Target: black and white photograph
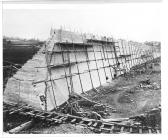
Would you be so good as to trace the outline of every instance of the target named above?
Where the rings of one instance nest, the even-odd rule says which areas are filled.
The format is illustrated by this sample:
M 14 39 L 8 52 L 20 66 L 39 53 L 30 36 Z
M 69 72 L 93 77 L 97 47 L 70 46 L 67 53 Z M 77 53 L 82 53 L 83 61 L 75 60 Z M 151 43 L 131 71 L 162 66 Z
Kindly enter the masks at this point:
M 95 2 L 76 2 L 40 3 L 40 0 L 35 3 L 11 2 L 2 2 L 2 28 L 3 78 L 3 102 L 3 131 L 5 135 L 16 134 L 120 134 L 162 134 L 161 112 L 162 108 L 161 101 L 161 51 L 160 20 L 161 2 L 142 3 L 140 2 L 111 2 L 102 0 Z

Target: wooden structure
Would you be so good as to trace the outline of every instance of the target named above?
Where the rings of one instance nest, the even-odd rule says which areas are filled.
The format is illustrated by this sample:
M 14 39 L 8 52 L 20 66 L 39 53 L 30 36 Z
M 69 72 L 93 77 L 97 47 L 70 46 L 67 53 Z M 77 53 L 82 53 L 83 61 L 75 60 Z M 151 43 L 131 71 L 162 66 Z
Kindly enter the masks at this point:
M 10 102 L 20 104 L 30 104 L 30 105 L 40 109 L 49 111 L 54 109 L 68 100 L 69 96 L 74 93 L 80 94 L 87 91 L 100 86 L 110 81 L 111 82 L 116 77 L 130 70 L 134 66 L 144 63 L 160 56 L 152 47 L 144 44 L 130 41 L 128 42 L 124 40 L 114 40 L 113 38 L 101 37 L 96 37 L 93 35 L 84 34 L 80 34 L 68 31 L 51 29 L 50 33 L 50 37 L 39 51 L 34 57 L 25 64 L 13 77 L 9 79 L 4 92 L 4 102 Z

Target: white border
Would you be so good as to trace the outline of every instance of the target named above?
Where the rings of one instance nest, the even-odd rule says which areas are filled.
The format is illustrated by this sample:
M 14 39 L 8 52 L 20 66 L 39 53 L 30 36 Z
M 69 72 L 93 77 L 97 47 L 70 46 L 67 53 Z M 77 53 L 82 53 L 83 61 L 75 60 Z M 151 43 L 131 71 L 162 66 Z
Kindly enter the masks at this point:
M 46 134 L 38 134 L 34 135 L 30 134 L 18 135 L 12 135 L 4 134 L 1 136 L 8 138 L 22 138 L 27 139 L 34 138 L 45 139 L 49 137 L 53 139 L 74 139 L 85 139 L 87 138 L 102 139 L 105 137 L 105 139 L 111 138 L 109 139 L 120 139 L 124 140 L 129 139 L 150 139 L 154 140 L 156 139 L 163 138 L 161 139 L 167 138 L 168 130 L 168 36 L 166 33 L 168 32 L 166 32 L 168 28 L 168 20 L 167 16 L 168 10 L 167 6 L 167 1 L 164 1 L 162 4 L 162 13 L 161 22 L 162 20 L 161 29 L 162 39 L 161 43 L 162 47 L 162 61 L 161 59 L 162 65 L 161 63 L 162 71 L 162 118 L 162 134 L 158 135 L 148 135 L 150 134 L 144 135 L 136 135 L 132 134 L 130 135 L 126 134 L 114 135 L 113 134 L 109 135 L 104 134 L 98 135 L 94 134 L 81 135 L 69 134 L 63 135 L 65 134 L 54 134 L 50 135 Z M 17 8 L 25 9 L 29 8 L 30 9 L 52 9 L 54 8 L 54 4 L 25 4 L 12 4 L 4 8 L 18 9 Z M 1 61 L 0 61 L 2 67 L 2 65 L 2 52 L 0 52 Z M 0 126 L 1 130 L 0 130 L 2 134 L 2 122 L 1 120 Z M 1 33 L 1 49 L 2 47 L 2 31 Z M 0 17 L 2 20 L 2 9 L 1 11 Z M 2 101 L 2 95 L 4 94 L 1 94 L 0 99 Z M 3 82 L 1 80 L 1 90 L 2 88 L 2 84 Z M 2 118 L 2 110 L 0 114 L 1 115 L 0 118 Z M 1 9 L 2 7 L 2 2 L 0 5 Z M 1 101 L 0 104 L 2 107 L 2 103 Z M 2 30 L 2 24 L 1 26 L 1 32 Z M 2 68 L 1 66 L 1 72 L 2 72 Z M 2 77 L 2 73 L 1 74 L 0 76 Z M 65 4 L 64 7 L 66 6 Z

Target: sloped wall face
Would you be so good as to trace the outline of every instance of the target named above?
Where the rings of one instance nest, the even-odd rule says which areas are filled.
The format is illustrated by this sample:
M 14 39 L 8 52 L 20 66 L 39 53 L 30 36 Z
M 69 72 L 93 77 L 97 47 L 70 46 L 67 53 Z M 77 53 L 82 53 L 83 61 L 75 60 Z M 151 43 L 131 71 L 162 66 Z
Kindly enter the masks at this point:
M 8 103 L 25 104 L 31 105 L 39 109 L 43 109 L 42 108 L 39 96 L 42 94 L 44 94 L 45 88 L 44 82 L 37 85 L 32 84 L 36 81 L 40 81 L 45 79 L 46 77 L 47 70 L 43 68 L 44 69 L 38 68 L 41 67 L 46 67 L 45 56 L 42 52 L 44 49 L 44 47 L 42 47 L 37 54 L 35 54 L 31 60 L 28 60 L 26 64 L 22 66 L 22 67 L 13 77 L 9 78 L 5 89 L 3 95 L 3 101 Z
M 103 40 L 99 40 L 92 36 L 82 35 L 76 34 L 72 32 L 56 30 L 54 30 L 51 36 L 55 39 L 54 45 L 53 45 L 52 49 L 46 49 L 46 52 L 48 60 L 48 66 L 50 66 L 48 70 L 50 78 L 48 84 L 48 89 L 53 97 L 52 105 L 56 107 L 60 105 L 65 102 L 68 98 L 70 94 L 74 93 L 80 94 L 89 90 L 100 86 L 108 82 L 112 82 L 113 78 L 120 75 L 129 70 L 134 66 L 153 59 L 159 56 L 154 55 L 155 50 L 152 49 L 152 47 L 139 43 L 133 42 L 128 42 L 124 40 L 112 40 L 105 38 Z
M 129 70 L 134 66 L 145 62 L 153 59 L 154 58 L 159 57 L 159 53 L 152 47 L 140 43 L 134 42 L 128 42 L 124 40 L 115 40 L 108 38 L 103 37 L 101 38 L 97 38 L 91 35 L 82 35 L 75 33 L 67 31 L 59 30 L 51 30 L 50 37 L 47 41 L 43 48 L 41 48 L 39 52 L 20 69 L 13 77 L 9 79 L 4 93 L 4 101 L 9 102 L 32 105 L 36 108 L 44 110 L 51 110 L 62 104 L 68 100 L 70 94 L 75 93 L 80 94 L 89 90 L 100 86 L 108 82 L 112 82 L 113 78 L 120 75 Z

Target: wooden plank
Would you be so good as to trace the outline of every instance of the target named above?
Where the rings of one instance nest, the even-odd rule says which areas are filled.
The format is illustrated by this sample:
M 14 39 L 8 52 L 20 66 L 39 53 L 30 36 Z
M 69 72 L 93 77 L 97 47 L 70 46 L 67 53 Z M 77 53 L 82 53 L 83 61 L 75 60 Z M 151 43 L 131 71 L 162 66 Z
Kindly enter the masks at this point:
M 74 119 L 70 121 L 72 122 L 70 123 L 74 123 L 77 119 Z
M 133 132 L 133 128 L 131 126 L 129 132 L 132 133 Z
M 14 110 L 13 111 L 9 113 L 11 115 L 20 111 L 24 109 L 21 107 L 21 108 Z
M 161 132 L 157 129 L 156 132 L 158 134 Z
M 33 116 L 34 118 L 35 114 L 33 112 L 35 111 L 31 111 L 26 113 L 32 117 Z
M 76 95 L 90 102 L 95 103 L 93 104 L 103 105 L 103 104 L 96 102 L 84 97 L 81 95 L 74 93 Z M 114 108 L 110 106 L 106 106 L 105 104 L 106 108 L 114 109 Z
M 90 122 L 86 125 L 91 126 L 92 124 L 92 122 Z
M 139 133 L 142 134 L 142 128 L 139 128 Z
M 83 120 L 78 123 L 79 124 L 83 124 L 85 122 Z
M 111 132 L 113 133 L 114 131 L 115 126 L 113 124 L 110 131 Z
M 110 133 L 111 131 L 111 129 L 105 128 L 101 128 L 101 131 L 106 133 Z
M 99 127 L 102 128 L 104 127 L 104 124 L 103 124 Z
M 124 126 L 122 126 L 120 130 L 121 133 L 124 132 Z
M 98 123 L 96 121 L 93 125 L 93 127 L 96 127 Z
M 60 120 L 57 120 L 59 119 L 53 118 L 50 120 L 53 121 L 56 123 Z
M 69 118 L 67 117 L 63 117 L 62 120 L 65 121 Z
M 33 125 L 33 120 L 29 121 L 14 128 L 8 131 L 8 133 L 13 134 L 17 133 L 23 130 L 25 130 L 29 128 Z
M 151 135 L 152 131 L 151 128 L 150 130 L 149 128 L 148 131 Z

